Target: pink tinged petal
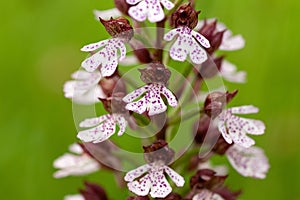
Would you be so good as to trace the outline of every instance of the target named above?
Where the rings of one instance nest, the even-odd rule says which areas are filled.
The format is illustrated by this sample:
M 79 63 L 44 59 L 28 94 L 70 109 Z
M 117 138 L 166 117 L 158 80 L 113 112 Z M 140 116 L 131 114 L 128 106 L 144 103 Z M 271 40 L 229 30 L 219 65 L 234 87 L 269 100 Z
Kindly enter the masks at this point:
M 127 122 L 123 116 L 118 115 L 118 116 L 115 117 L 115 121 L 116 119 L 118 126 L 119 124 L 119 130 L 117 134 L 119 136 L 121 136 L 125 131 L 127 124 Z
M 158 22 L 164 19 L 165 15 L 160 3 L 161 2 L 158 2 L 152 5 L 149 5 L 148 16 L 148 20 L 153 23 L 156 22 Z
M 192 32 L 192 34 L 199 43 L 206 48 L 210 48 L 210 45 L 209 40 L 207 40 L 204 36 L 197 32 L 192 30 L 191 34 Z
M 237 145 L 234 145 L 228 149 L 226 153 L 228 159 L 232 166 L 242 175 L 248 177 L 250 177 L 262 179 L 266 177 L 266 173 L 267 173 L 270 167 L 269 162 L 264 152 L 261 148 L 257 147 L 244 148 Z
M 129 190 L 137 195 L 141 196 L 145 196 L 149 193 L 151 185 L 149 173 L 139 180 L 128 183 L 127 186 Z
M 265 125 L 262 121 L 258 120 L 248 119 L 241 118 L 241 120 L 242 120 L 244 124 L 243 128 L 247 133 L 255 135 L 260 135 L 264 134 L 265 130 Z
M 109 20 L 112 16 L 112 18 L 116 18 L 122 16 L 122 13 L 116 8 L 111 8 L 113 9 L 101 10 L 94 10 L 93 12 L 95 16 L 95 17 L 98 21 L 100 16 L 103 19 Z
M 144 164 L 146 165 L 143 165 L 137 168 L 126 173 L 125 177 L 124 178 L 125 181 L 130 182 L 139 177 L 145 173 L 149 171 L 148 170 L 152 167 L 148 164 Z
M 82 148 L 78 143 L 75 143 L 69 146 L 69 151 L 73 153 L 80 154 L 82 154 L 84 152 Z
M 102 51 L 99 51 L 83 61 L 81 64 L 81 65 L 86 71 L 91 72 L 95 71 L 100 65 L 100 64 L 108 58 L 106 58 L 107 54 Z
M 147 91 L 149 90 L 149 86 L 147 85 L 145 86 L 144 86 L 135 90 L 132 92 L 126 95 L 123 99 L 123 101 L 127 103 L 131 102 L 143 94 Z
M 178 104 L 177 100 L 175 96 L 170 90 L 163 86 L 162 90 L 162 94 L 165 96 L 167 100 L 169 105 L 173 107 L 176 107 Z
M 85 199 L 81 194 L 77 194 L 75 195 L 66 195 L 64 198 L 64 200 L 85 200 Z
M 103 115 L 99 117 L 86 119 L 79 124 L 80 127 L 92 127 L 97 125 L 103 122 L 103 121 L 108 119 L 109 117 L 110 119 L 110 114 L 106 114 L 108 115 Z
M 247 114 L 258 113 L 259 111 L 260 110 L 256 107 L 252 105 L 247 105 L 238 107 L 233 107 L 227 110 L 231 112 L 234 114 Z
M 164 175 L 164 173 L 163 168 L 160 168 L 160 169 L 153 171 L 150 176 L 151 176 L 151 189 L 150 193 L 151 197 L 156 198 L 165 198 L 167 195 L 171 193 L 172 189 L 170 185 L 166 179 Z
M 171 10 L 174 6 L 174 5 L 171 1 L 167 0 L 161 0 L 160 2 L 167 10 Z
M 227 131 L 225 124 L 225 122 L 221 120 L 221 121 L 218 122 L 218 129 L 221 133 L 223 137 L 227 143 L 232 144 L 232 140 L 228 132 Z
M 179 35 L 179 33 L 181 30 L 181 28 L 176 28 L 178 29 L 173 29 L 164 35 L 164 40 L 169 41 L 171 41 L 178 33 Z
M 116 124 L 113 119 L 109 119 L 105 121 L 105 122 L 94 128 L 82 131 L 80 131 L 77 135 L 78 138 L 85 142 L 89 142 L 98 143 L 106 140 L 113 135 L 115 131 L 115 126 Z
M 141 1 L 145 1 L 143 0 L 126 0 L 127 3 L 131 5 L 134 5 Z
M 200 64 L 207 60 L 207 54 L 205 50 L 201 47 L 200 47 L 198 43 L 193 43 L 192 47 L 191 45 L 190 55 L 189 53 L 192 62 L 195 64 Z
M 107 56 L 103 58 L 102 63 L 101 70 L 100 68 L 101 74 L 104 77 L 110 76 L 114 73 L 116 69 L 118 64 L 117 49 L 112 49 L 114 50 L 107 50 Z
M 184 178 L 181 176 L 176 172 L 174 170 L 167 166 L 165 166 L 164 169 L 165 171 L 176 185 L 176 186 L 180 187 L 184 187 L 183 186 L 185 182 Z
M 244 48 L 245 44 L 245 40 L 244 39 L 241 35 L 231 36 L 230 34 L 229 38 L 226 33 L 227 31 L 224 34 L 224 36 L 221 44 L 219 48 L 221 50 L 227 51 L 231 51 L 238 50 Z
M 221 196 L 215 193 L 210 192 L 209 190 L 203 189 L 200 193 L 196 194 L 192 199 L 193 200 L 224 200 Z
M 247 73 L 244 71 L 237 71 L 237 70 L 236 66 L 229 62 L 225 60 L 222 63 L 220 71 L 220 73 L 224 79 L 225 79 L 230 82 L 241 83 L 247 82 L 246 81 L 246 77 Z
M 104 46 L 105 45 L 110 41 L 108 40 L 104 40 L 99 42 L 86 45 L 80 49 L 82 50 L 80 51 L 88 52 L 93 51 Z
M 147 17 L 147 14 L 149 5 L 144 1 L 143 1 L 138 4 L 138 5 L 130 7 L 128 11 L 128 14 L 133 18 L 138 21 L 145 21 Z
M 145 97 L 142 98 L 136 102 L 129 103 L 124 107 L 128 110 L 134 111 L 135 112 L 141 114 L 145 112 L 147 108 L 147 105 Z

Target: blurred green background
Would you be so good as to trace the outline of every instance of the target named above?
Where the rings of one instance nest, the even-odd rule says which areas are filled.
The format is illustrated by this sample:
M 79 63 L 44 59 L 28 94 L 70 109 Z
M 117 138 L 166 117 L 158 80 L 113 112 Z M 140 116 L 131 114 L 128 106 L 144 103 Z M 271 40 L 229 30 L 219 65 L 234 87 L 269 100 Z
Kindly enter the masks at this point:
M 0 165 L 0 180 L 1 199 L 10 200 L 22 199 L 27 200 L 43 199 L 47 200 L 60 199 L 67 194 L 77 193 L 77 189 L 81 187 L 83 178 L 74 177 L 57 180 L 52 178 L 53 169 L 51 164 L 55 158 L 67 151 L 67 146 L 76 140 L 76 131 L 72 116 L 72 107 L 71 102 L 63 97 L 62 88 L 64 82 L 69 79 L 70 74 L 77 69 L 86 55 L 79 50 L 84 44 L 106 38 L 102 27 L 94 18 L 91 10 L 111 8 L 112 4 L 105 0 L 87 0 L 83 1 L 57 0 L 48 1 L 44 0 L 12 0 L 10 1 L 1 1 L 1 30 L 0 34 L 1 42 L 1 59 L 0 88 L 2 93 L 0 101 L 1 142 Z M 245 191 L 241 198 L 246 200 L 261 199 L 286 199 L 293 200 L 300 199 L 300 168 L 299 101 L 300 97 L 299 86 L 300 82 L 299 53 L 300 40 L 299 38 L 300 2 L 295 0 L 205 0 L 197 1 L 202 11 L 200 17 L 217 17 L 236 33 L 241 33 L 247 41 L 246 48 L 229 54 L 228 59 L 236 64 L 238 68 L 248 71 L 248 83 L 243 85 L 237 84 L 229 84 L 230 89 L 238 88 L 241 92 L 231 105 L 253 104 L 261 108 L 261 112 L 256 116 L 264 120 L 267 125 L 267 131 L 264 136 L 256 138 L 257 143 L 265 149 L 271 164 L 271 169 L 266 180 L 256 180 L 242 177 L 232 170 L 228 183 L 234 188 L 242 187 Z M 103 184 L 108 190 L 110 196 L 117 200 L 119 194 L 126 194 L 125 191 L 115 191 L 108 186 L 114 177 L 106 173 L 97 173 L 88 178 Z

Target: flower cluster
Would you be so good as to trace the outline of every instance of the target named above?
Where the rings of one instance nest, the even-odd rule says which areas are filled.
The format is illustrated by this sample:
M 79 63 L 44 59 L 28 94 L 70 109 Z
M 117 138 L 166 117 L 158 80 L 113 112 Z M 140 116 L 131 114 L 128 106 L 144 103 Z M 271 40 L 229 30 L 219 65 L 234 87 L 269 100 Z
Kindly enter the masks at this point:
M 147 200 L 151 199 L 180 200 L 184 199 L 189 200 L 236 200 L 242 191 L 232 191 L 224 184 L 229 170 L 225 166 L 214 167 L 210 159 L 214 156 L 226 156 L 233 168 L 243 176 L 261 179 L 265 178 L 270 166 L 263 150 L 255 146 L 255 140 L 247 135 L 262 135 L 265 131 L 265 125 L 261 120 L 244 118 L 239 115 L 257 113 L 259 109 L 253 105 L 225 108 L 236 96 L 237 92 L 214 91 L 204 92 L 201 87 L 206 80 L 219 76 L 230 82 L 245 83 L 246 72 L 237 70 L 236 66 L 225 60 L 224 51 L 234 51 L 244 47 L 245 42 L 242 36 L 233 34 L 226 26 L 215 19 L 199 20 L 200 11 L 195 10 L 195 2 L 186 3 L 182 1 L 158 0 L 114 0 L 116 8 L 94 12 L 111 38 L 83 46 L 80 50 L 90 54 L 81 64 L 81 68 L 72 75 L 73 80 L 66 82 L 64 86 L 65 97 L 70 99 L 76 104 L 88 105 L 98 103 L 103 107 L 102 114 L 85 119 L 80 122 L 77 137 L 81 143 L 70 145 L 70 150 L 73 154 L 67 153 L 54 161 L 54 167 L 59 170 L 53 174 L 56 179 L 72 175 L 76 176 L 89 174 L 101 170 L 108 170 L 115 173 L 118 187 L 127 187 L 132 194 L 127 200 Z M 136 162 L 116 147 L 120 140 L 128 140 L 131 135 L 127 132 L 141 134 L 147 132 L 151 137 L 142 139 L 144 163 Z M 184 149 L 171 142 L 176 131 L 180 122 L 187 120 L 195 120 L 194 116 L 198 117 L 193 130 L 184 129 L 185 134 L 189 134 L 194 139 L 190 148 Z M 86 189 L 81 189 L 79 194 L 66 196 L 65 200 L 88 200 L 92 199 L 107 200 L 108 196 L 103 188 L 95 183 L 85 182 Z M 129 66 L 143 64 L 139 69 L 141 85 L 123 74 L 127 71 L 117 66 Z M 147 18 L 150 23 L 156 23 L 156 36 L 144 30 Z M 184 80 L 174 79 L 173 71 L 176 65 L 181 67 L 180 71 Z M 184 110 L 182 102 L 187 102 L 192 106 L 196 104 L 200 109 L 192 108 L 193 112 L 189 113 Z M 128 166 L 128 161 L 131 165 L 126 174 L 117 171 Z M 197 97 L 204 97 L 203 103 L 190 96 L 192 92 Z M 189 179 L 190 186 L 182 189 Z M 132 19 L 132 26 L 128 18 Z M 181 64 L 189 61 L 185 66 Z M 133 53 L 128 53 L 130 48 Z

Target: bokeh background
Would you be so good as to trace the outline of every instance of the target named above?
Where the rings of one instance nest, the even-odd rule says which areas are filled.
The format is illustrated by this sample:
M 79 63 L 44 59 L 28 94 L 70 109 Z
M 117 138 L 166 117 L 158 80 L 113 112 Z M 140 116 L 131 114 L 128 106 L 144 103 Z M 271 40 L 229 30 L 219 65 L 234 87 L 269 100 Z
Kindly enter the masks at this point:
M 82 180 L 92 180 L 102 184 L 108 190 L 109 196 L 115 199 L 125 199 L 118 196 L 127 194 L 121 190 L 116 191 L 110 187 L 113 178 L 110 174 L 101 172 L 85 178 L 73 177 L 58 180 L 52 179 L 53 170 L 52 161 L 67 150 L 68 145 L 76 141 L 76 129 L 73 120 L 71 102 L 63 97 L 62 88 L 64 82 L 69 79 L 70 74 L 77 69 L 86 55 L 79 50 L 84 44 L 106 38 L 103 27 L 94 19 L 92 10 L 112 8 L 112 0 L 51 0 L 13 0 L 9 1 L 1 1 L 1 29 L 0 33 L 1 47 L 0 89 L 1 93 L 0 104 L 0 130 L 1 134 L 0 167 L 0 180 L 1 199 L 10 200 L 22 199 L 27 200 L 46 199 L 44 200 L 62 199 L 65 194 L 77 193 L 77 189 L 82 187 Z M 261 112 L 256 117 L 264 120 L 267 125 L 267 131 L 264 136 L 257 138 L 258 145 L 263 147 L 270 160 L 271 168 L 266 180 L 256 180 L 242 177 L 232 170 L 228 182 L 233 188 L 243 187 L 244 193 L 241 199 L 249 200 L 258 199 L 271 199 L 275 200 L 286 199 L 293 200 L 300 199 L 300 141 L 299 129 L 300 119 L 300 95 L 299 86 L 300 82 L 299 53 L 300 40 L 299 38 L 300 2 L 295 0 L 198 0 L 198 5 L 202 11 L 200 17 L 217 17 L 236 33 L 241 33 L 247 41 L 246 47 L 242 50 L 228 54 L 228 59 L 237 64 L 238 68 L 248 71 L 248 84 L 229 84 L 230 89 L 238 88 L 240 92 L 232 105 L 253 104 L 261 108 Z

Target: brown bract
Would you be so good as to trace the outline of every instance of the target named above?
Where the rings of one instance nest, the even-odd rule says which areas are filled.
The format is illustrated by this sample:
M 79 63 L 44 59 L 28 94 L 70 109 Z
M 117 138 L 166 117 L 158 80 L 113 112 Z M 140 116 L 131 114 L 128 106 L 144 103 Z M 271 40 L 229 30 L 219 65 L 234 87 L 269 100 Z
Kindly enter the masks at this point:
M 198 22 L 198 16 L 200 12 L 201 11 L 197 11 L 188 3 L 189 4 L 184 4 L 179 7 L 171 16 L 170 25 L 175 27 L 186 26 L 190 28 L 190 29 L 194 29 L 196 26 Z

